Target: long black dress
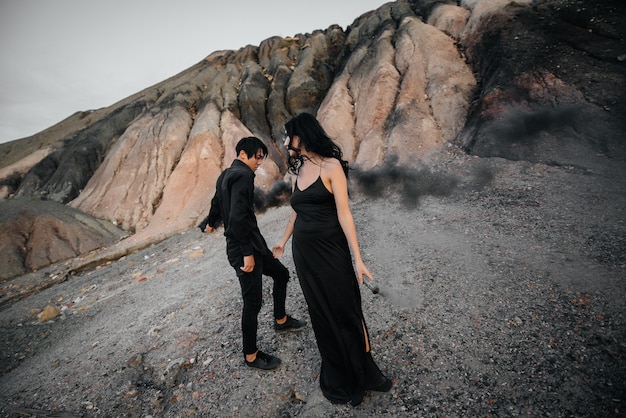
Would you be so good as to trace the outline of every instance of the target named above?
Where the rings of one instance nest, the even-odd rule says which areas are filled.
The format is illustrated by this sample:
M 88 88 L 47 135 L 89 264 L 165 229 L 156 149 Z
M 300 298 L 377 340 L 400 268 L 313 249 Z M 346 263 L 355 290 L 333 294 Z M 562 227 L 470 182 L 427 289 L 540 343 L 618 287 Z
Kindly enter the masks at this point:
M 322 360 L 319 381 L 323 393 L 331 402 L 359 404 L 367 390 L 383 384 L 386 380 L 366 349 L 364 331 L 366 327 L 361 306 L 361 296 L 352 261 L 348 243 L 339 222 L 334 197 L 319 178 L 305 190 L 298 189 L 297 183 L 291 198 L 291 205 L 297 214 L 292 240 L 293 257 L 299 279 L 308 307 L 311 321 Z

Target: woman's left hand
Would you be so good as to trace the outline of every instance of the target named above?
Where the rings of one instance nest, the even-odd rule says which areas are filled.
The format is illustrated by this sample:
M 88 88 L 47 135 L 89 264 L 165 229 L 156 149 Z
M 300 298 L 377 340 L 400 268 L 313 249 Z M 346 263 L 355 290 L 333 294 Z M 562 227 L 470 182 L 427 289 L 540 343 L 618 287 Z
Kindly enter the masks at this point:
M 273 257 L 277 259 L 281 257 L 283 255 L 284 251 L 284 245 L 276 244 L 272 249 Z
M 369 279 L 373 281 L 373 279 L 372 275 L 369 271 L 368 269 L 362 261 L 356 263 L 357 277 L 359 284 L 363 284 L 363 275 L 367 276 Z

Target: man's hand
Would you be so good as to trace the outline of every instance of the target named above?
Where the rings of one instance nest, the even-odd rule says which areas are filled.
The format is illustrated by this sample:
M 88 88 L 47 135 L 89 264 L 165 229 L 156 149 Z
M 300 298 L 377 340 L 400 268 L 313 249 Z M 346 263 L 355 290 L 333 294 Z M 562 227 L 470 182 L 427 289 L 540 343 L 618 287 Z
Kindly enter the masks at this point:
M 215 230 L 215 228 L 210 226 L 208 226 L 206 227 L 204 232 L 209 234 L 214 232 Z
M 244 264 L 240 269 L 245 272 L 248 273 L 252 272 L 254 270 L 255 264 L 254 256 L 252 255 L 248 255 L 250 256 L 244 256 Z

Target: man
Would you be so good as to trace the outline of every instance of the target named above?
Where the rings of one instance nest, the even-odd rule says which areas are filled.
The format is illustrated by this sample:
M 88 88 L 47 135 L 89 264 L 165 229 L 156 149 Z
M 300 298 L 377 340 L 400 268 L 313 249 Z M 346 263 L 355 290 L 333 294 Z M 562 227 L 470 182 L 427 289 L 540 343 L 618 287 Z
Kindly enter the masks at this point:
M 282 361 L 278 358 L 258 350 L 257 341 L 258 316 L 262 303 L 262 274 L 268 275 L 273 278 L 274 327 L 277 332 L 299 329 L 306 323 L 286 315 L 285 306 L 287 283 L 289 279 L 289 271 L 280 261 L 273 256 L 259 230 L 254 210 L 254 182 L 255 172 L 267 155 L 268 149 L 261 140 L 255 137 L 247 137 L 240 140 L 236 146 L 237 157 L 229 168 L 218 177 L 215 194 L 212 200 L 209 214 L 198 227 L 204 232 L 211 233 L 223 222 L 227 246 L 227 254 L 229 262 L 236 272 L 240 283 L 243 299 L 242 325 L 244 361 L 247 366 L 267 370 L 276 368 Z

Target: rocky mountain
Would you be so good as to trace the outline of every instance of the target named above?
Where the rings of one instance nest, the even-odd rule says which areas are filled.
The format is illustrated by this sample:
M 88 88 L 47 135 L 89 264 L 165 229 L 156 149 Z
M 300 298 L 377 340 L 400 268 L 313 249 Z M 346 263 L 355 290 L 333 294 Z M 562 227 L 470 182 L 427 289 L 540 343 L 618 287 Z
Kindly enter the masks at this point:
M 281 145 L 283 123 L 296 113 L 314 113 L 354 167 L 364 172 L 375 170 L 391 160 L 400 167 L 419 168 L 453 148 L 481 158 L 491 157 L 602 170 L 606 159 L 622 163 L 626 160 L 625 133 L 626 109 L 626 7 L 621 1 L 531 0 L 397 0 L 359 17 L 345 30 L 337 26 L 288 38 L 272 37 L 255 46 L 247 46 L 235 51 L 215 51 L 192 67 L 107 108 L 77 113 L 36 135 L 0 145 L 1 249 L 0 280 L 81 254 L 80 266 L 123 254 L 193 227 L 207 212 L 217 176 L 234 158 L 234 144 L 243 136 L 256 135 L 269 146 L 269 157 L 257 173 L 258 189 L 267 192 L 286 176 L 285 151 Z M 43 222 L 49 216 L 75 221 Z M 49 251 L 63 241 L 66 251 Z M 34 206 L 38 215 L 23 215 Z

